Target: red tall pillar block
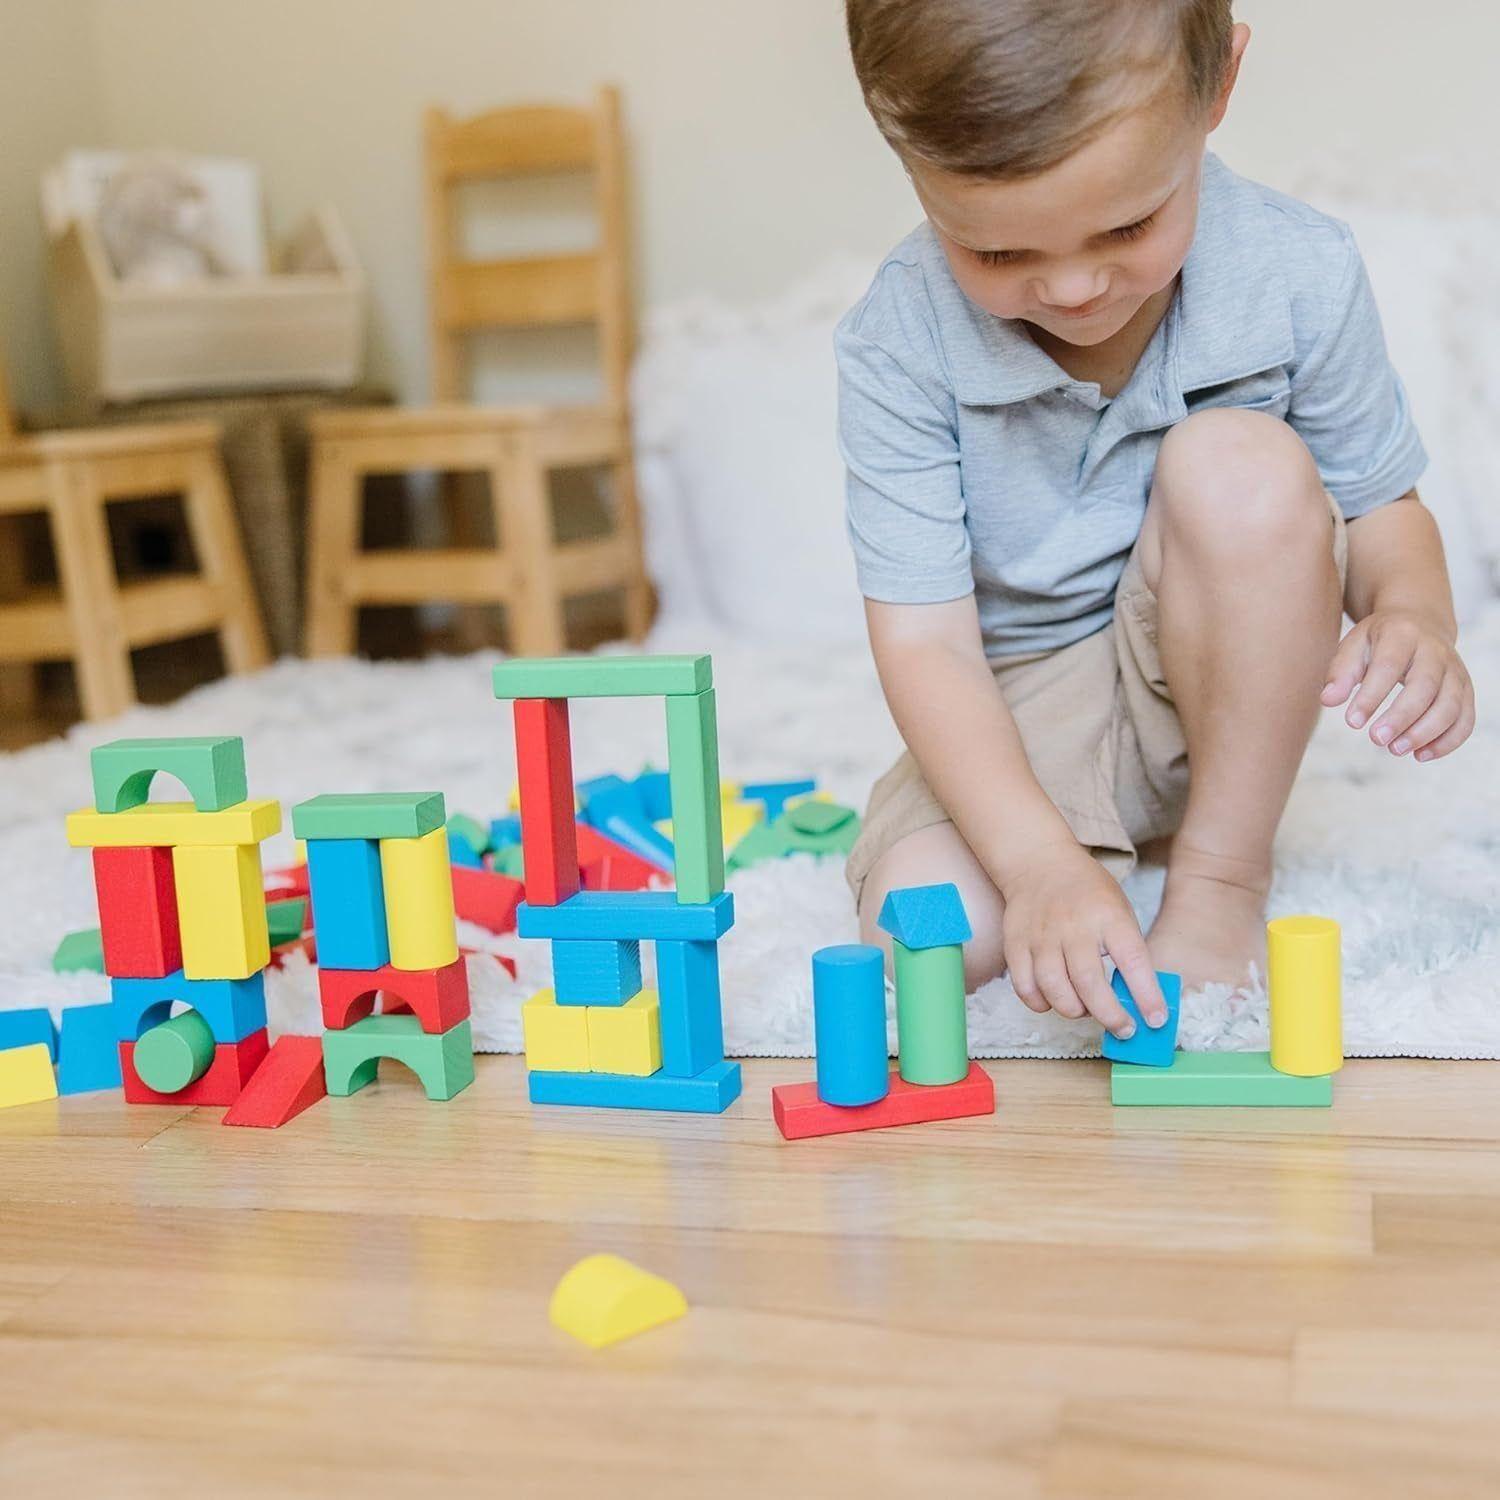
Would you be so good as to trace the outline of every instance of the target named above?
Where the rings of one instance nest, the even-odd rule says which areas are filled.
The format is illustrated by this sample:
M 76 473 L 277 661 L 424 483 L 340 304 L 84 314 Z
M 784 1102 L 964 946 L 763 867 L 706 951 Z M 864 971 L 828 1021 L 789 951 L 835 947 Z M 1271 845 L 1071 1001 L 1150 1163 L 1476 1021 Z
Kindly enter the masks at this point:
M 182 967 L 180 932 L 173 876 L 172 849 L 163 847 L 97 848 L 92 852 L 105 972 L 112 977 L 157 978 L 172 974 Z
M 579 891 L 580 877 L 575 818 L 568 706 L 566 699 L 515 700 L 514 715 L 526 897 L 532 905 L 558 905 Z

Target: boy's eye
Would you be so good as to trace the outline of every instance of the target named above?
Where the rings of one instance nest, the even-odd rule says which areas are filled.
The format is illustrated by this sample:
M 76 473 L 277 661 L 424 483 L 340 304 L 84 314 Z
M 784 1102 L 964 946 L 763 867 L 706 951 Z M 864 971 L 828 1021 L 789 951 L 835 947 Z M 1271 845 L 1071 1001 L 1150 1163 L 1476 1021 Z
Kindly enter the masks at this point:
M 1012 263 L 1021 258 L 1023 252 L 1011 250 L 973 250 L 973 254 L 980 264 L 989 267 Z
M 1129 242 L 1143 237 L 1149 232 L 1156 218 L 1155 212 L 1133 223 L 1118 227 L 1107 232 L 1107 239 L 1116 242 Z M 989 267 L 1011 264 L 1024 258 L 1028 252 L 1015 250 L 989 250 L 976 249 L 970 251 L 979 264 Z
M 1152 226 L 1156 216 L 1154 213 L 1134 223 L 1116 228 L 1110 232 L 1110 238 L 1116 241 L 1132 241 L 1144 236 Z

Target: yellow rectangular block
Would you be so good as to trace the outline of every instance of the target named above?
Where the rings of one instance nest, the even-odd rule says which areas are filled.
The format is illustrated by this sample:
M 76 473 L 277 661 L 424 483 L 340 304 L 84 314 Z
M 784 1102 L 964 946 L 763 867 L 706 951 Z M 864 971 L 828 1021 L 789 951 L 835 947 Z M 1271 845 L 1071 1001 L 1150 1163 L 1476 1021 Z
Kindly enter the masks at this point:
M 45 1041 L 0 1051 L 0 1109 L 57 1098 L 57 1087 L 49 1048 Z
M 453 889 L 446 827 L 439 827 L 418 838 L 382 839 L 379 844 L 391 963 L 397 969 L 422 970 L 446 966 L 458 957 Z
M 188 845 L 173 849 L 174 882 L 180 924 L 184 975 L 189 979 L 243 979 L 257 972 L 269 963 L 270 951 L 260 852 L 255 842 L 216 847 Z
M 646 1077 L 659 1071 L 662 1064 L 658 992 L 645 988 L 621 1006 L 596 1006 L 582 1007 L 587 1013 L 588 1056 L 590 1071 Z
M 118 813 L 101 813 L 92 808 L 79 809 L 66 817 L 66 837 L 73 847 L 138 847 L 255 845 L 281 830 L 280 803 L 273 799 L 248 800 L 216 812 L 198 812 L 191 803 L 149 803 Z
M 590 1055 L 587 1007 L 557 1005 L 554 990 L 548 988 L 538 992 L 521 1006 L 524 1048 L 527 1067 L 531 1070 L 585 1072 L 590 1070 Z

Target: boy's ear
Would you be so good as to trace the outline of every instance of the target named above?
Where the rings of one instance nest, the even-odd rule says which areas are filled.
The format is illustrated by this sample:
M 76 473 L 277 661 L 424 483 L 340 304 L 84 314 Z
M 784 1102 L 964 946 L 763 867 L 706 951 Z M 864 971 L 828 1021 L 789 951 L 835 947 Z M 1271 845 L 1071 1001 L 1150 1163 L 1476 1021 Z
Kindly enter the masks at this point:
M 1244 22 L 1235 24 L 1232 31 L 1230 56 L 1221 88 L 1211 108 L 1208 127 L 1210 132 L 1218 127 L 1224 118 L 1238 75 L 1242 59 L 1251 35 L 1250 28 Z

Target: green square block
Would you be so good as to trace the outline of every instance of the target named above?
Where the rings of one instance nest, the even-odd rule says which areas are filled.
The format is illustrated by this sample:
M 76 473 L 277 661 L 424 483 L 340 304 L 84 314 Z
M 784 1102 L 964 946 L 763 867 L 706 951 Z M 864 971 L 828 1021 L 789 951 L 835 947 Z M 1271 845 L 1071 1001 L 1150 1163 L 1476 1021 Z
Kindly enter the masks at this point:
M 1116 1106 L 1215 1107 L 1329 1107 L 1332 1102 L 1332 1076 L 1303 1077 L 1284 1074 L 1272 1067 L 1268 1052 L 1238 1053 L 1179 1053 L 1169 1069 L 1115 1062 L 1111 1070 L 1111 1101 Z
M 712 687 L 711 658 L 707 655 L 628 655 L 516 659 L 499 664 L 493 670 L 494 696 L 499 699 L 556 699 L 696 695 Z
M 691 696 L 668 697 L 666 707 L 670 795 L 673 821 L 674 876 L 679 902 L 705 903 L 724 890 L 725 868 L 722 831 L 715 692 L 711 689 Z
M 302 839 L 356 839 L 419 838 L 445 824 L 445 806 L 442 792 L 394 792 L 380 793 L 322 794 L 294 806 L 292 814 L 293 836 Z
M 58 944 L 52 957 L 52 969 L 58 973 L 81 971 L 104 972 L 101 931 L 97 927 L 68 933 Z
M 343 1030 L 326 1030 L 322 1039 L 328 1094 L 341 1097 L 349 1095 L 375 1081 L 380 1060 L 387 1058 L 402 1062 L 416 1074 L 430 1100 L 448 1100 L 474 1081 L 472 1030 L 468 1018 L 443 1033 L 425 1033 L 417 1016 L 407 1013 L 372 1015 Z
M 292 897 L 266 903 L 266 910 L 269 941 L 273 947 L 296 941 L 302 934 L 305 927 L 308 902 L 305 897 Z
M 183 782 L 197 812 L 220 811 L 247 799 L 248 787 L 243 741 L 239 737 L 217 736 L 118 740 L 94 748 L 90 755 L 95 809 L 101 812 L 118 813 L 147 803 L 152 779 L 162 770 Z

